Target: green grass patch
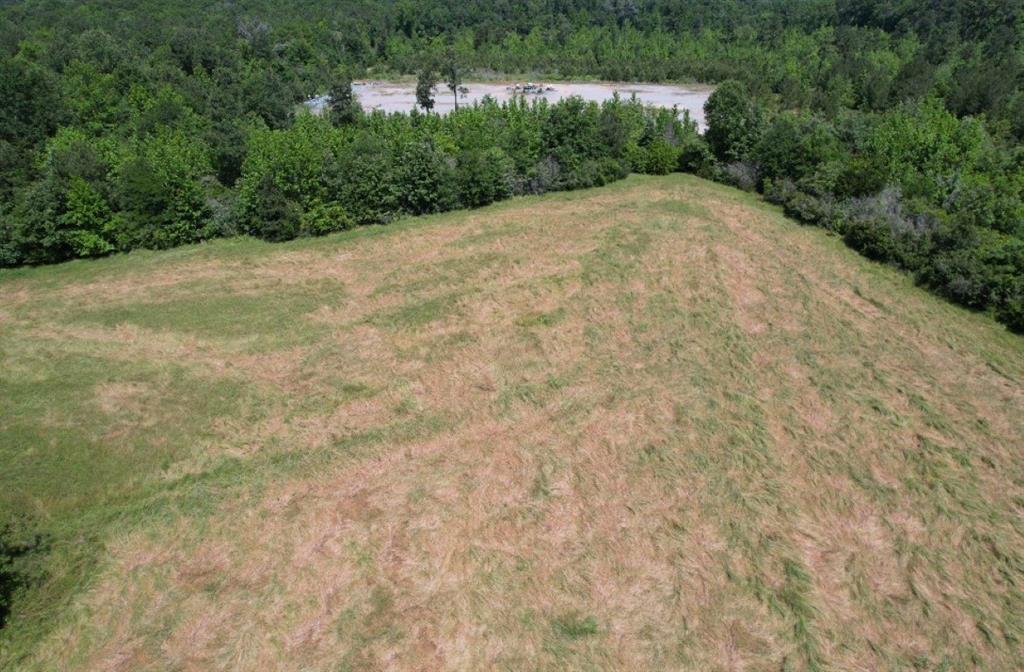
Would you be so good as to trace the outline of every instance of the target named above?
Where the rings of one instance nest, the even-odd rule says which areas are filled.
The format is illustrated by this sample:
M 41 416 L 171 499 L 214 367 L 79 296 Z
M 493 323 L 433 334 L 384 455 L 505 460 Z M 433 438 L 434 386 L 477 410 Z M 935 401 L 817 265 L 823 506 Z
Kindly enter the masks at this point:
M 515 319 L 514 324 L 519 327 L 527 329 L 538 327 L 539 328 L 549 328 L 558 324 L 564 320 L 566 313 L 565 308 L 560 308 L 549 312 L 532 312 Z
M 74 318 L 76 322 L 111 327 L 127 324 L 157 331 L 170 331 L 193 334 L 209 338 L 232 339 L 254 336 L 276 336 L 272 340 L 276 345 L 288 340 L 306 340 L 317 332 L 315 325 L 303 322 L 303 317 L 319 308 L 337 306 L 345 300 L 345 289 L 341 283 L 324 280 L 305 286 L 267 287 L 255 295 L 225 293 L 210 284 L 192 295 L 163 302 L 150 302 L 88 308 L 76 312 Z
M 417 329 L 424 327 L 434 322 L 445 319 L 455 313 L 461 293 L 449 293 L 441 296 L 423 300 L 416 300 L 396 309 L 379 313 L 368 319 L 371 324 L 392 330 Z
M 592 616 L 584 616 L 576 611 L 571 613 L 564 614 L 553 619 L 552 623 L 552 627 L 555 633 L 559 636 L 569 640 L 578 640 L 594 636 L 599 633 L 599 624 L 596 618 Z

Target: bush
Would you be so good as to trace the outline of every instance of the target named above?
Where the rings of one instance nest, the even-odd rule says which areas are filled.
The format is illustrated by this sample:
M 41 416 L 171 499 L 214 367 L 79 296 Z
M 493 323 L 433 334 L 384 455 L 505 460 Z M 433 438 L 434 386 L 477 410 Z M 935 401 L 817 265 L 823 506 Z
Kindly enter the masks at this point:
M 212 172 L 208 149 L 185 132 L 162 130 L 141 140 L 131 148 L 130 158 L 115 169 L 117 200 L 125 216 L 118 221 L 123 225 L 114 230 L 122 248 L 143 247 L 162 249 L 200 241 L 212 235 L 201 179 Z
M 880 193 L 886 186 L 886 176 L 884 171 L 878 163 L 866 157 L 857 156 L 848 158 L 840 164 L 838 174 L 835 181 L 835 195 L 839 198 L 857 198 Z
M 457 167 L 458 200 L 461 205 L 468 207 L 479 207 L 511 196 L 513 192 L 513 182 L 514 166 L 512 161 L 504 151 L 496 147 L 483 150 L 466 150 L 459 157 Z
M 683 172 L 692 173 L 710 180 L 714 176 L 715 158 L 706 141 L 702 136 L 693 135 L 686 138 L 680 146 L 677 170 Z
M 990 176 L 982 174 L 969 174 L 960 179 L 943 206 L 960 221 L 969 226 L 990 229 L 1019 237 L 1024 236 L 1024 206 L 1020 195 L 1021 187 L 1012 179 L 1006 176 Z
M 520 181 L 514 185 L 514 192 L 518 194 L 529 194 L 538 195 L 556 189 L 561 180 L 561 167 L 556 160 L 551 157 L 547 157 L 531 167 Z
M 760 181 L 760 174 L 757 165 L 751 162 L 735 162 L 724 165 L 723 169 L 723 177 L 725 182 L 745 191 L 755 191 Z
M 969 241 L 934 254 L 920 276 L 922 283 L 954 301 L 975 309 L 996 308 L 998 316 L 1005 313 L 1011 322 L 1015 320 L 1015 305 L 1021 296 L 1024 273 L 1024 241 L 994 232 L 982 230 L 974 232 Z
M 846 201 L 837 214 L 837 226 L 850 246 L 871 258 L 896 264 L 908 270 L 916 271 L 922 268 L 933 253 L 937 238 L 948 225 L 945 216 L 921 202 L 909 201 L 896 189 L 887 189 L 879 194 Z
M 786 214 L 798 220 L 832 230 L 836 229 L 838 220 L 840 216 L 840 210 L 834 200 L 827 196 L 817 196 L 801 191 L 796 191 L 790 199 L 785 203 L 784 208 Z
M 368 133 L 362 133 L 350 144 L 327 160 L 323 177 L 326 197 L 339 203 L 358 225 L 385 223 L 395 218 L 399 211 L 397 184 L 391 148 L 387 143 Z
M 796 181 L 812 175 L 822 164 L 836 160 L 841 152 L 838 141 L 829 125 L 809 116 L 785 113 L 774 119 L 752 151 L 752 155 L 764 177 L 771 178 L 787 177 Z
M 456 194 L 454 162 L 437 147 L 430 139 L 411 143 L 398 152 L 394 171 L 395 187 L 399 208 L 405 212 L 415 215 L 445 211 L 454 207 L 456 203 Z
M 997 319 L 1006 324 L 1008 328 L 1017 333 L 1024 334 L 1024 290 L 1018 289 L 1016 295 L 1009 299 L 999 306 L 996 313 Z
M 350 229 L 355 226 L 354 221 L 339 204 L 316 202 L 302 212 L 299 220 L 298 235 L 303 236 L 319 236 Z
M 610 158 L 586 160 L 576 173 L 576 188 L 587 188 L 601 186 L 623 178 L 629 173 L 628 168 L 624 162 Z
M 847 245 L 870 259 L 887 262 L 892 261 L 896 258 L 896 245 L 892 231 L 887 222 L 877 219 L 857 219 L 846 223 L 843 236 Z
M 978 310 L 986 308 L 990 303 L 990 289 L 985 270 L 976 249 L 962 249 L 942 253 L 933 258 L 930 264 L 920 277 L 922 283 L 946 297 L 962 305 Z
M 295 238 L 301 231 L 302 206 L 296 202 L 289 199 L 275 181 L 273 175 L 268 172 L 254 189 L 250 190 L 245 207 L 248 214 L 243 220 L 243 226 L 246 233 L 268 241 L 283 241 Z
M 676 170 L 679 164 L 680 150 L 663 139 L 657 139 L 648 146 L 644 154 L 643 172 L 650 174 L 664 175 Z
M 558 176 L 562 181 L 558 186 L 569 189 L 587 186 L 580 178 L 579 169 L 586 160 L 598 158 L 603 146 L 599 107 L 594 103 L 589 103 L 578 97 L 570 97 L 550 107 L 542 123 L 542 134 L 544 150 L 561 166 Z

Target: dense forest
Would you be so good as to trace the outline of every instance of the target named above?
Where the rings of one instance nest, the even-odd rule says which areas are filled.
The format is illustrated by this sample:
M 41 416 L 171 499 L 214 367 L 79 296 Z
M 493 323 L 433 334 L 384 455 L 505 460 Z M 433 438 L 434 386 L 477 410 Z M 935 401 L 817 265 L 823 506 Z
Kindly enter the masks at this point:
M 30 0 L 0 6 L 0 266 L 46 263 L 140 248 L 162 248 L 242 233 L 277 241 L 422 213 L 481 205 L 513 195 L 598 185 L 632 172 L 689 171 L 763 194 L 802 221 L 827 227 L 865 255 L 907 269 L 923 285 L 963 305 L 992 313 L 1016 331 L 1024 325 L 1024 0 L 546 0 L 451 3 L 438 0 L 189 2 Z M 697 81 L 718 84 L 706 108 L 709 131 L 701 136 L 691 121 L 629 101 L 486 104 L 441 117 L 428 111 L 406 115 L 365 114 L 351 96 L 352 78 L 406 73 L 455 81 L 475 71 L 658 81 Z M 302 101 L 327 90 L 334 103 L 322 119 L 303 113 Z

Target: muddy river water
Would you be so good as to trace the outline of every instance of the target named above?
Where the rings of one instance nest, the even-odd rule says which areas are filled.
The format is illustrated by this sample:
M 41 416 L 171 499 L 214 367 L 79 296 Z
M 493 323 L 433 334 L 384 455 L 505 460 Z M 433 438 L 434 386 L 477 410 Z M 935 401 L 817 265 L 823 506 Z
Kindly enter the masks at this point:
M 634 94 L 644 104 L 669 108 L 677 106 L 680 114 L 689 110 L 690 117 L 698 122 L 700 129 L 704 130 L 703 106 L 711 92 L 712 88 L 696 86 L 690 87 L 667 84 L 593 82 L 562 82 L 544 83 L 546 90 L 542 93 L 521 94 L 511 89 L 515 82 L 467 82 L 463 93 L 459 93 L 459 105 L 470 104 L 489 96 L 498 101 L 504 101 L 523 94 L 527 99 L 542 98 L 554 102 L 569 96 L 579 96 L 589 101 L 599 102 L 611 98 L 616 91 L 625 99 Z M 354 83 L 353 90 L 365 111 L 380 110 L 387 112 L 409 112 L 416 106 L 415 83 L 375 81 Z M 446 87 L 439 85 L 435 94 L 435 111 L 444 114 L 454 108 L 454 97 Z M 307 105 L 315 111 L 321 111 L 326 102 L 326 96 L 307 100 Z

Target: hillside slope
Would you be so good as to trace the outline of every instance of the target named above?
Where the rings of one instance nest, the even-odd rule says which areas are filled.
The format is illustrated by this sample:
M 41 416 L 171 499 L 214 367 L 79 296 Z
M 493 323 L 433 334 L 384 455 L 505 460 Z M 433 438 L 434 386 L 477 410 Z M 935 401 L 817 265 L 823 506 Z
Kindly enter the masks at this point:
M 630 179 L 603 189 L 515 200 L 492 207 L 278 246 L 245 241 L 0 274 L 0 499 L 5 513 L 24 511 L 50 538 L 46 579 L 21 598 L 4 633 L 6 663 L 25 670 L 536 670 L 1021 669 L 1024 660 L 1024 339 L 914 288 L 906 277 L 858 257 L 821 231 L 802 228 L 745 194 L 687 176 Z

